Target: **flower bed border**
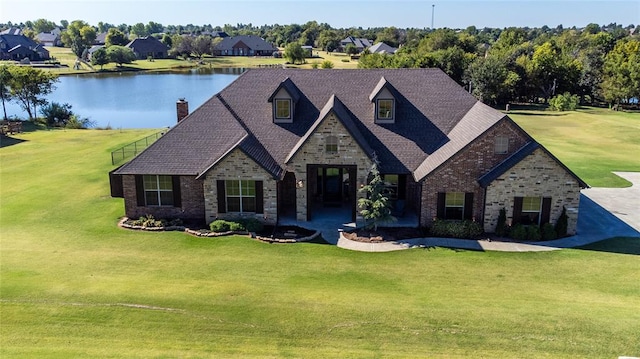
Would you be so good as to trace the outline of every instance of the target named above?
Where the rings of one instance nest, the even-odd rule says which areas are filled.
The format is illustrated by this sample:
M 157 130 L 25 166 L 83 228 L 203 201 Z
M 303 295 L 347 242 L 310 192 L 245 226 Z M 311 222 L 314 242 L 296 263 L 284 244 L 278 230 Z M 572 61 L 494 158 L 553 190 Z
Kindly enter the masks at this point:
M 275 238 L 259 236 L 254 233 L 246 231 L 237 231 L 213 232 L 191 229 L 184 226 L 149 227 L 133 225 L 126 223 L 129 219 L 128 217 L 123 217 L 118 224 L 119 227 L 127 229 L 149 231 L 181 231 L 197 237 L 217 237 L 233 235 L 246 235 L 267 243 L 289 243 L 306 242 L 314 240 L 320 235 L 320 231 L 315 231 L 312 235 L 300 238 Z

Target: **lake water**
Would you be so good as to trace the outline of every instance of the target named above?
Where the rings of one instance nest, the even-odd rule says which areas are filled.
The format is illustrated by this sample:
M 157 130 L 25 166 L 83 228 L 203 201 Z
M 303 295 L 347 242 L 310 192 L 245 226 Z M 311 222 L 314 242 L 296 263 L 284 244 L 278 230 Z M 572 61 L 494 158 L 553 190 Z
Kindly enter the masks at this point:
M 237 78 L 245 69 L 195 69 L 182 72 L 145 73 L 128 73 L 61 76 L 55 90 L 47 97 L 49 102 L 68 103 L 72 105 L 72 111 L 82 117 L 86 117 L 95 122 L 97 127 L 128 128 L 156 128 L 172 126 L 176 123 L 176 101 L 184 97 L 189 103 L 190 113 Z M 26 113 L 13 101 L 7 105 L 7 114 L 27 118 Z

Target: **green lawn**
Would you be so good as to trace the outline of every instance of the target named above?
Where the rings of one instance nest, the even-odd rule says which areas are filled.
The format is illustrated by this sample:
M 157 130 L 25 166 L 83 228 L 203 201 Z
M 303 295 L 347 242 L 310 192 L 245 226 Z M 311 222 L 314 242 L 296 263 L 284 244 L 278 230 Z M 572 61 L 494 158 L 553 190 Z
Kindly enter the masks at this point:
M 429 249 L 382 253 L 359 253 L 319 244 L 274 245 L 257 242 L 246 237 L 198 238 L 177 232 L 157 233 L 125 231 L 115 226 L 123 211 L 123 200 L 110 198 L 107 173 L 111 168 L 109 151 L 150 134 L 154 130 L 59 130 L 27 132 L 14 137 L 25 141 L 0 148 L 0 357 L 68 358 L 73 357 L 129 358 L 186 357 L 320 358 L 333 357 L 425 358 L 497 357 L 501 358 L 612 357 L 640 354 L 640 256 L 640 239 L 615 238 L 581 249 L 541 253 L 499 253 Z
M 569 167 L 592 187 L 629 187 L 629 182 L 611 173 L 611 171 L 640 171 L 640 112 L 618 112 L 597 108 L 585 108 L 577 111 L 560 112 L 546 111 L 512 111 L 508 114 L 514 120 Z

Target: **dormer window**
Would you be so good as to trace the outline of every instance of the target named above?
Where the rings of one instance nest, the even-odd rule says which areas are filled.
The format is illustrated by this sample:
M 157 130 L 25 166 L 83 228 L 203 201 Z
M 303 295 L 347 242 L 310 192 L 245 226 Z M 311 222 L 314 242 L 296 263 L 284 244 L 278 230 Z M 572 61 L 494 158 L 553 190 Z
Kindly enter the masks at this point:
M 390 124 L 395 123 L 396 98 L 398 100 L 398 92 L 383 76 L 369 96 L 370 101 L 374 103 L 374 123 Z
M 289 122 L 291 119 L 291 99 L 277 99 L 273 102 L 275 102 L 275 118 L 276 122 L 280 121 L 284 121 Z
M 377 99 L 377 116 L 376 120 L 379 122 L 393 122 L 394 118 L 394 99 Z
M 286 78 L 283 82 L 281 82 L 271 95 L 268 100 L 272 105 L 273 119 L 273 123 L 292 123 L 295 115 L 295 108 L 302 95 L 290 78 Z

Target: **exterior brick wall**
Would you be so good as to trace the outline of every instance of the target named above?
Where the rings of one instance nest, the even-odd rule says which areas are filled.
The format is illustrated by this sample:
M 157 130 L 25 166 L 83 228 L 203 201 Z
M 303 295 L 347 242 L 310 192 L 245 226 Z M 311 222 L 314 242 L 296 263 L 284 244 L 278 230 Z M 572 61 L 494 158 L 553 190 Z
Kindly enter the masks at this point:
M 484 231 L 489 232 L 494 232 L 497 224 L 497 219 L 501 208 L 506 208 L 507 223 L 512 224 L 514 197 L 552 197 L 550 217 L 550 223 L 555 224 L 562 211 L 563 207 L 566 207 L 568 218 L 568 235 L 574 235 L 576 230 L 580 193 L 580 184 L 567 171 L 541 149 L 536 149 L 534 152 L 495 180 L 486 189 L 486 205 L 484 221 Z
M 471 144 L 455 155 L 442 166 L 425 178 L 422 187 L 422 201 L 420 219 L 420 224 L 427 227 L 437 215 L 437 192 L 474 192 L 473 207 L 473 217 L 479 221 L 483 218 L 484 191 L 477 182 L 478 178 L 487 172 L 526 144 L 528 140 L 525 134 L 509 120 L 503 119 L 484 134 L 475 140 Z M 495 138 L 504 136 L 509 138 L 508 154 L 495 154 Z
M 330 113 L 307 140 L 292 159 L 288 165 L 288 170 L 294 172 L 297 180 L 303 180 L 307 181 L 307 164 L 328 165 L 357 165 L 357 185 L 366 183 L 368 174 L 371 168 L 372 163 L 369 158 L 348 131 L 336 117 L 333 113 Z M 296 217 L 298 221 L 307 221 L 307 192 L 306 188 L 301 188 L 296 190 Z M 338 140 L 338 149 L 337 153 L 326 153 L 325 148 L 325 139 L 329 136 L 336 136 Z M 312 185 L 312 183 L 307 183 L 307 185 Z
M 204 221 L 204 207 L 203 186 L 202 181 L 195 179 L 195 176 L 180 176 L 181 207 L 159 206 L 138 206 L 135 179 L 135 175 L 123 175 L 123 193 L 125 201 L 125 212 L 127 217 L 132 218 L 137 218 L 151 214 L 156 218 L 173 219 L 179 218 L 184 220 L 197 221 Z
M 274 224 L 277 220 L 277 181 L 265 170 L 241 151 L 236 148 L 205 175 L 203 187 L 204 189 L 204 197 L 205 217 L 207 224 L 216 219 L 231 219 L 239 217 L 237 213 L 220 213 L 218 208 L 217 185 L 217 180 L 252 180 L 263 181 L 264 214 L 254 214 L 255 218 L 262 220 L 266 223 Z

